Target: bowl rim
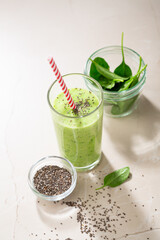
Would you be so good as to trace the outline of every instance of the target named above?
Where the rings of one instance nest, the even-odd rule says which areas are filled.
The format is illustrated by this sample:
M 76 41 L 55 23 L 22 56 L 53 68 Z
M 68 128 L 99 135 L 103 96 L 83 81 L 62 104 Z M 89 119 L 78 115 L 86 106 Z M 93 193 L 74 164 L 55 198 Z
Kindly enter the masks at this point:
M 32 191 L 39 197 L 49 201 L 58 201 L 63 199 L 69 195 L 71 194 L 74 189 L 76 185 L 77 179 L 77 173 L 75 168 L 71 162 L 67 159 L 62 157 L 53 155 L 54 156 L 47 156 L 42 158 L 33 164 L 30 168 L 28 174 L 28 183 Z M 70 187 L 66 191 L 61 194 L 57 195 L 46 195 L 41 193 L 35 188 L 32 180 L 34 179 L 31 177 L 32 171 L 33 171 L 37 168 L 39 164 L 44 162 L 48 160 L 54 159 L 58 159 L 57 158 L 62 160 L 68 163 L 70 167 L 70 168 L 72 171 L 74 173 L 70 175 L 72 175 L 72 182 Z M 48 165 L 50 164 L 45 164 Z M 51 163 L 50 165 L 52 165 Z M 71 170 L 70 172 L 71 174 Z M 53 164 L 54 166 L 54 163 Z
M 129 95 L 133 92 L 139 89 L 139 87 L 140 87 L 145 83 L 146 69 L 143 72 L 143 74 L 140 80 L 136 85 L 132 87 L 127 90 L 124 90 L 120 92 L 105 90 L 103 89 L 104 96 L 108 94 L 109 95 L 117 96 L 117 94 L 120 96 L 124 96 L 125 94 Z M 97 50 L 92 53 L 87 60 L 85 67 L 84 74 L 87 75 L 89 74 L 87 70 L 89 63 L 89 58 L 91 58 L 98 53 L 107 50 L 114 48 L 115 49 L 119 49 L 117 50 L 121 49 L 121 46 L 119 45 L 111 45 L 104 47 Z M 126 50 L 133 53 L 134 54 L 139 58 L 140 56 L 141 55 L 134 50 L 130 48 L 123 46 L 124 51 Z M 145 63 L 142 57 L 141 56 L 142 60 L 142 64 L 145 65 Z

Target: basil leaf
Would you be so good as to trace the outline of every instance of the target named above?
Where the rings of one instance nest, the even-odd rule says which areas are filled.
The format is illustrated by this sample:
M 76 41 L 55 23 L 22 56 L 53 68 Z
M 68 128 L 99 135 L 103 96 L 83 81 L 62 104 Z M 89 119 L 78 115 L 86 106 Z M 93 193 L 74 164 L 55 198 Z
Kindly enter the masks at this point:
M 129 176 L 130 170 L 130 168 L 129 167 L 126 167 L 122 168 L 111 173 L 106 176 L 105 175 L 104 182 L 103 186 L 100 187 L 95 190 L 97 190 L 101 189 L 107 186 L 114 187 L 121 185 L 122 183 L 126 181 Z
M 99 79 L 101 76 L 102 75 L 98 72 L 96 67 L 94 63 L 92 62 L 90 69 L 90 76 L 93 78 L 97 80 L 99 80 Z M 99 65 L 104 67 L 105 68 L 109 70 L 109 68 L 110 68 L 108 64 L 105 60 L 105 59 L 98 57 L 94 59 L 95 62 L 99 64 Z
M 121 44 L 122 58 L 122 62 L 114 71 L 114 73 L 122 77 L 131 77 L 132 75 L 132 71 L 130 67 L 125 63 L 124 53 L 123 46 L 123 37 L 124 33 L 122 31 Z

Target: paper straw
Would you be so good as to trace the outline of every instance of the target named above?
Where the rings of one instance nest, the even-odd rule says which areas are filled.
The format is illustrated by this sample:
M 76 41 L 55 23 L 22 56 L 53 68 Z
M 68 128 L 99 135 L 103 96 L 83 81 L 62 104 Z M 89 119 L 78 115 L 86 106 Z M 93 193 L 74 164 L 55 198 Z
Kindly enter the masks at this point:
M 64 92 L 65 96 L 66 97 L 69 104 L 72 109 L 76 109 L 75 103 L 74 102 L 65 83 L 60 73 L 54 60 L 53 57 L 49 59 L 49 62 L 53 71 L 54 72 L 57 79 L 61 87 L 63 92 Z

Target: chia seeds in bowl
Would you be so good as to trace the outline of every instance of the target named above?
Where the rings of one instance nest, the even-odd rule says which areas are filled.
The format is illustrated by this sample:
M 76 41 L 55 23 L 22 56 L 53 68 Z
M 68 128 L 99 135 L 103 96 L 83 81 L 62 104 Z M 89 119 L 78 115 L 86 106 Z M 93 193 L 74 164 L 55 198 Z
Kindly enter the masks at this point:
M 40 160 L 32 166 L 29 172 L 28 177 L 28 181 L 29 185 L 32 190 L 38 197 L 51 201 L 58 201 L 65 198 L 66 197 L 73 191 L 76 185 L 77 178 L 77 174 L 75 169 L 71 163 L 66 159 L 60 157 L 54 156 L 50 156 L 44 158 Z

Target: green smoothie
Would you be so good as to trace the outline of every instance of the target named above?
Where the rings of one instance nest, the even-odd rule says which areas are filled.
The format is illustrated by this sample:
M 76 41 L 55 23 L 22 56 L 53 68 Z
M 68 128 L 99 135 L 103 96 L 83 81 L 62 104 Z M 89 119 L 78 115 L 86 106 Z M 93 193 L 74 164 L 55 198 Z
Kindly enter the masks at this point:
M 100 159 L 101 153 L 102 124 L 102 120 L 103 112 L 102 108 L 98 109 L 99 101 L 96 95 L 89 91 L 85 89 L 77 88 L 73 88 L 68 90 L 69 91 L 76 105 L 76 111 L 71 109 L 64 94 L 65 93 L 60 93 L 54 100 L 53 104 L 53 108 L 59 113 L 56 117 L 53 114 L 53 119 L 60 149 L 61 155 L 71 161 L 76 168 L 79 169 L 84 168 L 84 170 L 96 162 L 98 163 Z

